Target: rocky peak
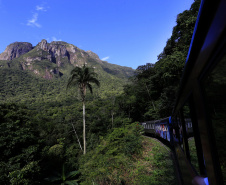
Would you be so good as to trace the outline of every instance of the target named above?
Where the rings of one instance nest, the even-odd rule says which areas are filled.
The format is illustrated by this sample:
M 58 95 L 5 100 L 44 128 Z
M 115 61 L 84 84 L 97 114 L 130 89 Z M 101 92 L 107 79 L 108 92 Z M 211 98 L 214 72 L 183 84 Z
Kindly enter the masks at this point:
M 17 58 L 33 49 L 32 44 L 27 42 L 15 42 L 13 43 L 8 46 L 7 47 L 4 52 L 0 54 L 0 60 L 14 60 L 12 59 Z
M 12 60 L 16 58 L 21 57 L 19 59 L 15 60 L 8 65 L 8 67 L 15 66 L 19 66 L 23 70 L 28 70 L 33 72 L 33 73 L 46 79 L 51 79 L 57 77 L 61 77 L 69 69 L 75 66 L 82 65 L 85 63 L 90 64 L 96 66 L 100 65 L 102 69 L 108 73 L 117 74 L 119 72 L 109 68 L 108 64 L 105 68 L 105 63 L 100 60 L 99 56 L 95 53 L 91 51 L 85 51 L 79 48 L 72 44 L 67 43 L 62 41 L 54 41 L 49 43 L 44 39 L 33 48 L 31 44 L 26 42 L 17 42 L 10 44 L 2 54 L 0 54 L 0 60 Z M 0 62 L 0 67 L 5 66 Z M 126 72 L 121 72 L 123 76 Z
M 69 44 L 63 41 L 53 41 L 49 44 L 56 45 L 56 44 L 59 45 L 65 45 Z
M 47 51 L 48 49 L 48 45 L 47 40 L 43 39 L 38 45 L 42 50 Z
M 44 39 L 39 43 L 38 43 L 37 47 L 45 51 L 46 51 L 51 54 L 51 56 L 56 58 L 57 57 L 61 57 L 68 56 L 68 53 L 66 48 L 67 44 L 66 42 L 60 41 L 54 41 L 50 43 L 46 42 L 48 41 Z
M 101 62 L 101 61 L 98 55 L 90 50 L 86 51 L 86 54 L 87 52 L 89 56 L 94 59 L 100 62 Z

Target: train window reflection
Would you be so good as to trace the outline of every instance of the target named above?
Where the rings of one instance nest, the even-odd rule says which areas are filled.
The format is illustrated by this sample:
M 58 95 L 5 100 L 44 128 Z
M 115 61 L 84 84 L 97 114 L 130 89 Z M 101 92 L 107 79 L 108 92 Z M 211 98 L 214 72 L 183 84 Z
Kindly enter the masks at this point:
M 217 151 L 219 159 L 221 171 L 222 171 L 224 182 L 225 185 L 226 183 L 226 142 L 225 138 L 226 130 L 226 74 L 226 56 L 224 56 L 215 68 L 205 80 L 204 83 L 204 88 L 206 96 L 206 101 L 208 109 L 208 115 L 212 122 L 213 131 L 215 136 Z
M 178 117 L 175 117 L 173 120 L 173 136 L 174 142 L 180 145 L 183 150 L 182 139 L 182 128 L 181 123 Z
M 190 156 L 190 161 L 192 165 L 198 173 L 199 171 L 199 166 L 197 153 L 195 141 L 193 130 L 193 125 L 191 117 L 190 108 L 188 103 L 186 103 L 183 108 L 184 119 L 185 121 L 186 135 L 188 143 L 189 152 Z

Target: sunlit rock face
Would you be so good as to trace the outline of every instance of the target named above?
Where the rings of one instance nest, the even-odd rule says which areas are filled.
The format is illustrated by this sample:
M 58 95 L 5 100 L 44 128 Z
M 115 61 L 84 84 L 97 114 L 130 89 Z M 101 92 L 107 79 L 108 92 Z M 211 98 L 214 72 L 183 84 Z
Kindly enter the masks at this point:
M 17 58 L 33 49 L 32 44 L 27 42 L 15 42 L 13 43 L 8 46 L 7 47 L 4 52 L 0 54 L 0 60 L 14 60 L 12 59 Z
M 20 69 L 30 71 L 36 75 L 46 79 L 51 79 L 61 77 L 62 75 L 69 74 L 73 67 L 77 66 L 81 66 L 85 64 L 92 66 L 95 70 L 100 72 L 104 70 L 104 71 L 113 75 L 117 75 L 121 77 L 128 77 L 133 75 L 133 69 L 114 65 L 100 60 L 99 56 L 95 53 L 91 51 L 85 51 L 71 44 L 61 41 L 55 41 L 48 43 L 47 40 L 43 39 L 33 48 L 31 43 L 23 42 L 16 42 L 9 45 L 4 52 L 0 54 L 0 67 L 12 67 L 19 66 Z
M 28 65 L 31 65 L 32 61 L 37 61 L 48 60 L 51 62 L 55 63 L 59 67 L 66 63 L 69 63 L 74 65 L 79 64 L 85 63 L 87 58 L 91 58 L 99 62 L 101 62 L 97 54 L 93 53 L 92 51 L 88 51 L 86 52 L 71 44 L 61 41 L 54 41 L 50 43 L 46 42 L 48 41 L 44 39 L 42 41 L 38 43 L 36 47 L 32 47 L 32 43 L 22 42 L 16 42 L 9 45 L 4 52 L 0 54 L 0 60 L 12 60 L 21 56 L 24 55 L 22 58 L 26 61 Z
M 62 66 L 65 63 L 75 64 L 78 61 L 79 57 L 79 56 L 84 57 L 84 51 L 81 50 L 75 46 L 62 41 L 54 41 L 50 43 L 47 43 L 47 41 L 43 39 L 36 47 L 37 51 L 41 49 L 49 53 L 50 54 L 50 58 L 48 55 L 48 59 L 51 58 L 51 62 L 56 63 L 58 67 Z

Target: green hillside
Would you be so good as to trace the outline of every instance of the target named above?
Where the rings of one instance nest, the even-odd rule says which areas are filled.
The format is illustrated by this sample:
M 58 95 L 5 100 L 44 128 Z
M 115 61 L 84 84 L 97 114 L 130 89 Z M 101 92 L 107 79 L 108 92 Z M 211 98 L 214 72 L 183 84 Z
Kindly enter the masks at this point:
M 90 51 L 86 52 L 72 45 L 65 42 L 56 42 L 48 43 L 43 39 L 38 45 L 26 53 L 14 58 L 11 60 L 0 60 L 0 103 L 9 102 L 26 103 L 30 105 L 36 103 L 46 103 L 50 101 L 59 101 L 63 102 L 67 100 L 70 95 L 66 95 L 66 86 L 71 70 L 76 66 L 85 64 L 94 68 L 97 74 L 101 84 L 100 89 L 94 91 L 95 93 L 95 97 L 99 97 L 103 98 L 108 96 L 108 94 L 114 94 L 116 95 L 121 93 L 124 85 L 128 82 L 128 78 L 133 75 L 133 69 L 112 64 L 100 60 L 96 54 Z M 20 46 L 20 50 L 23 50 L 22 44 L 18 43 L 9 44 L 11 45 L 5 49 L 7 50 L 2 54 L 6 59 L 7 53 L 11 53 L 12 56 L 16 49 L 13 49 L 13 45 Z

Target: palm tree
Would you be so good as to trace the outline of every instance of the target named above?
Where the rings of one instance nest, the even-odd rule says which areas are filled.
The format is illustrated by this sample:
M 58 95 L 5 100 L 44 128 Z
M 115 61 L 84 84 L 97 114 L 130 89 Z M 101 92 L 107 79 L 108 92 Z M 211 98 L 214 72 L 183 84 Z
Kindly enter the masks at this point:
M 97 85 L 99 88 L 100 84 L 100 83 L 98 79 L 97 78 L 97 73 L 95 73 L 93 68 L 89 67 L 88 68 L 85 64 L 81 67 L 76 66 L 71 72 L 71 76 L 68 81 L 67 88 L 67 89 L 73 87 L 78 87 L 80 95 L 81 95 L 81 100 L 83 104 L 83 132 L 84 150 L 84 154 L 86 154 L 86 146 L 85 129 L 85 103 L 86 93 L 87 87 L 91 93 L 92 95 L 92 92 L 93 94 L 91 82 Z

